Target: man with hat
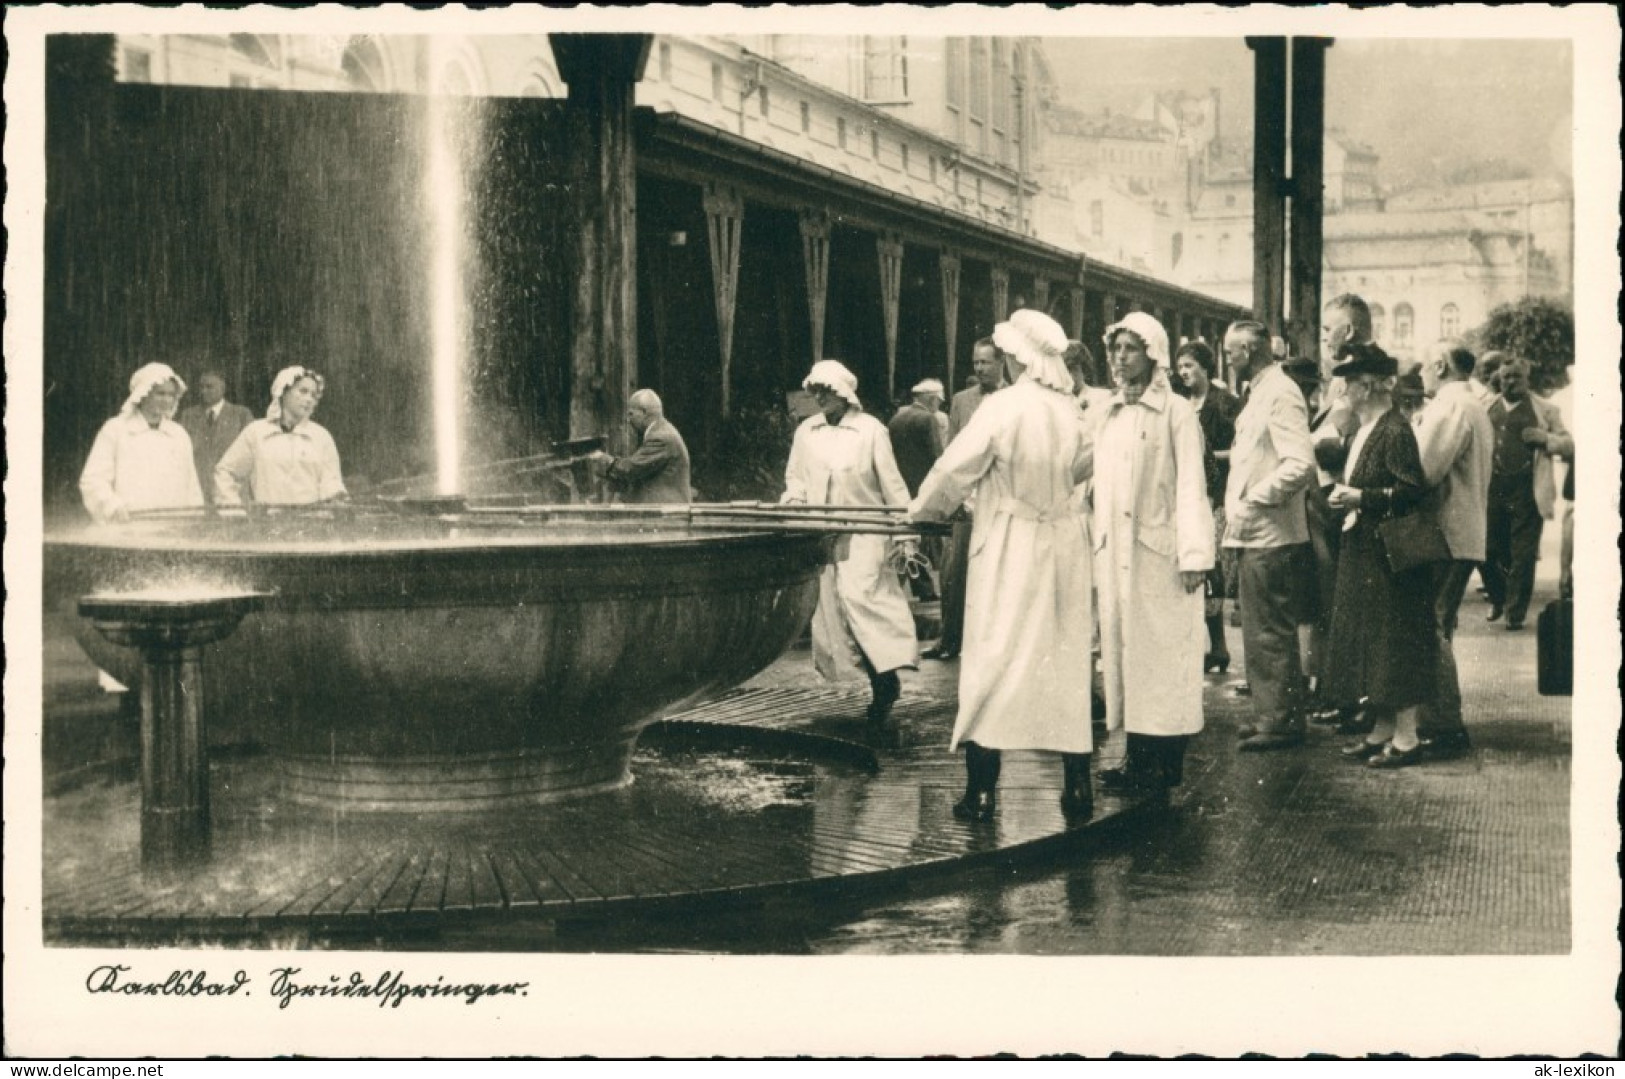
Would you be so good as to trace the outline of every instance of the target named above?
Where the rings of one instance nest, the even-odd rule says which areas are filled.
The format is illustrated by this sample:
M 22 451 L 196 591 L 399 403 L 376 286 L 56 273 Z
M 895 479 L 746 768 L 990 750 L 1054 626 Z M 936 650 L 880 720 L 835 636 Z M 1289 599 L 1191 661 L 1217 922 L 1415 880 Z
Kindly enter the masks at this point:
M 928 378 L 915 385 L 911 392 L 912 400 L 897 411 L 887 426 L 897 464 L 912 498 L 942 450 L 943 442 L 937 421 L 945 395 L 943 384 L 938 379 Z

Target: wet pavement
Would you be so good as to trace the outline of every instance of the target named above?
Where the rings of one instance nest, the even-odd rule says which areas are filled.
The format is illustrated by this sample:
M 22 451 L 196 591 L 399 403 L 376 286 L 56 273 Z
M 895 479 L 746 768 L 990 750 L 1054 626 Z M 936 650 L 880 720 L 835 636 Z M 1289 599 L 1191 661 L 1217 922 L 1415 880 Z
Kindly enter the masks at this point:
M 1235 753 L 1233 732 L 1250 711 L 1231 686 L 1242 667 L 1238 629 L 1228 631 L 1236 659 L 1230 675 L 1207 679 L 1207 729 L 1192 745 L 1185 786 L 1165 809 L 1140 813 L 1084 844 L 1059 845 L 1026 859 L 970 860 L 953 871 L 921 874 L 877 888 L 863 877 L 896 842 L 878 837 L 856 847 L 813 843 L 792 858 L 796 873 L 847 871 L 846 885 L 803 893 L 778 891 L 703 907 L 577 908 L 525 919 L 454 921 L 391 929 L 388 947 L 456 950 L 798 954 L 1385 955 L 1555 954 L 1571 948 L 1570 700 L 1535 694 L 1533 625 L 1519 634 L 1484 622 L 1484 604 L 1469 592 L 1456 645 L 1474 750 L 1462 759 L 1379 773 L 1338 757 L 1343 738 L 1316 727 L 1303 747 L 1270 754 Z M 651 791 L 686 789 L 699 800 L 727 792 L 732 819 L 757 819 L 737 849 L 783 857 L 774 836 L 816 835 L 849 826 L 829 815 L 800 822 L 794 805 L 810 788 L 856 790 L 870 781 L 860 762 L 831 755 L 736 753 L 653 739 L 637 763 L 647 781 L 610 796 L 618 809 L 662 815 Z M 891 779 L 907 781 L 886 799 L 846 801 L 847 817 L 868 813 L 870 828 L 913 814 L 900 833 L 945 851 L 960 769 L 946 749 L 957 663 L 926 662 L 903 681 L 910 773 L 898 762 Z M 1053 758 L 1014 754 L 1001 789 L 1001 828 L 1059 831 Z M 73 647 L 47 634 L 48 725 L 105 722 L 105 711 L 74 677 Z M 583 848 L 553 872 L 642 880 L 671 854 L 646 835 L 625 849 Z M 133 783 L 85 784 L 69 795 L 80 840 L 111 819 L 114 834 L 134 829 Z M 829 694 L 799 649 L 746 685 L 753 694 Z M 416 870 L 390 865 L 381 848 L 371 877 L 342 894 L 382 891 Z M 314 816 L 288 835 L 306 850 L 336 841 Z M 838 741 L 862 725 L 826 716 L 803 725 Z M 366 941 L 316 931 L 304 943 L 352 946 Z M 467 884 L 472 903 L 479 875 L 442 877 Z M 249 764 L 227 762 L 216 772 L 218 781 Z M 274 863 L 283 855 L 267 845 L 257 855 Z

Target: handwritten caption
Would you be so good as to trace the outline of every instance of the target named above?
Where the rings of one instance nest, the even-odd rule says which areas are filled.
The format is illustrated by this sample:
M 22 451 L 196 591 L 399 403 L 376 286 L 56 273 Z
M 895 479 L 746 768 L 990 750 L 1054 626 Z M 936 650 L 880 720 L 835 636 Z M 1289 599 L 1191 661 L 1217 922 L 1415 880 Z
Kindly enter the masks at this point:
M 443 974 L 432 982 L 410 981 L 404 971 L 385 970 L 372 976 L 356 970 L 346 974 L 306 975 L 301 967 L 283 966 L 268 971 L 265 998 L 276 1002 L 277 1009 L 287 1009 L 294 1001 L 348 999 L 371 1000 L 379 1007 L 399 1008 L 408 1000 L 459 999 L 467 1006 L 495 997 L 527 997 L 529 982 L 448 982 Z M 217 978 L 204 969 L 171 970 L 161 978 L 138 977 L 128 965 L 110 964 L 96 967 L 87 975 L 85 986 L 87 993 L 148 997 L 185 998 L 251 997 L 254 978 L 243 968 Z

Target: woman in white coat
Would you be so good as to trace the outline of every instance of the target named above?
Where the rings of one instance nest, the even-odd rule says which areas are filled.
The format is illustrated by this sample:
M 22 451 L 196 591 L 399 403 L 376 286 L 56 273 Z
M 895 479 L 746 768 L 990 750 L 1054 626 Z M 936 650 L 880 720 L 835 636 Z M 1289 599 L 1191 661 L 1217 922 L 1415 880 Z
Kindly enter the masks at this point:
M 1126 754 L 1122 766 L 1101 770 L 1102 786 L 1160 791 L 1181 783 L 1186 742 L 1202 729 L 1203 658 L 1207 642 L 1202 584 L 1215 559 L 1215 530 L 1207 494 L 1202 428 L 1188 401 L 1171 392 L 1168 341 L 1164 328 L 1150 315 L 1134 312 L 1108 329 L 1105 339 L 1117 387 L 1100 422 L 1094 449 L 1094 568 L 1100 618 L 1109 739 L 1126 730 Z
M 899 668 L 918 668 L 917 637 L 913 617 L 896 568 L 914 541 L 899 542 L 888 536 L 856 534 L 840 538 L 835 557 L 821 575 L 819 603 L 812 623 L 815 667 L 831 682 L 857 667 L 869 676 L 873 698 L 866 714 L 870 724 L 891 735 L 890 709 L 900 695 Z M 786 470 L 786 488 L 781 502 L 905 507 L 909 493 L 894 459 L 887 427 L 861 409 L 855 376 L 836 360 L 823 360 L 815 364 L 802 385 L 817 401 L 820 411 L 802 422 L 796 429 Z
M 97 523 L 129 521 L 131 514 L 155 510 L 202 508 L 203 496 L 195 466 L 191 461 L 192 443 L 184 428 L 172 420 L 186 385 L 168 365 L 153 362 L 138 369 L 129 380 L 129 395 L 118 414 L 107 421 L 98 432 L 81 476 L 79 487 L 85 507 Z
M 1064 777 L 1062 808 L 1070 823 L 1092 816 L 1091 752 L 1091 612 L 1088 525 L 1073 491 L 1089 474 L 1090 448 L 1083 415 L 1073 397 L 1073 380 L 1062 359 L 1069 342 L 1060 326 L 1041 312 L 1023 309 L 994 329 L 993 341 L 1004 354 L 1011 385 L 988 398 L 933 466 L 910 509 L 910 519 L 941 519 L 972 497 L 976 507 L 970 547 L 958 711 L 950 748 L 965 745 L 968 790 L 953 812 L 962 819 L 991 820 L 1003 749 L 1045 750 L 1062 753 Z

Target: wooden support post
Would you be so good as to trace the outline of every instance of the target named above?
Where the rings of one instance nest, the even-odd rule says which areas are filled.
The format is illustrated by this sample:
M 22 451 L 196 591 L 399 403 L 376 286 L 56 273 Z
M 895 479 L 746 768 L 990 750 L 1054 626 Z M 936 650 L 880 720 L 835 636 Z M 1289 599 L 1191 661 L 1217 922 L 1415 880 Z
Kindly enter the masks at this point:
M 1275 335 L 1281 332 L 1284 302 L 1285 216 L 1284 182 L 1286 147 L 1287 101 L 1287 42 L 1282 37 L 1249 37 L 1245 40 L 1254 53 L 1255 92 L 1254 153 L 1254 232 L 1253 315 Z
M 560 75 L 569 84 L 565 108 L 570 168 L 569 228 L 573 233 L 572 263 L 570 436 L 606 436 L 611 452 L 628 453 L 632 436 L 624 420 L 626 403 L 637 381 L 636 222 L 635 149 L 632 126 L 636 82 L 641 78 L 653 35 L 646 34 L 550 34 L 549 38 Z
M 194 600 L 170 600 L 101 595 L 82 597 L 78 612 L 112 643 L 138 649 L 142 655 L 141 706 L 141 864 L 143 873 L 166 874 L 201 867 L 211 859 L 212 836 L 202 648 L 234 632 L 243 616 L 262 607 L 267 594 L 248 592 Z
M 1085 287 L 1087 271 L 1087 259 L 1080 256 L 1077 268 L 1075 282 L 1071 289 L 1070 334 L 1073 339 L 1082 341 L 1085 331 L 1085 314 L 1086 296 Z
M 1116 311 L 1117 307 L 1117 299 L 1115 295 L 1108 293 L 1102 297 L 1102 333 L 1117 321 Z
M 738 279 L 743 210 L 743 198 L 737 189 L 722 184 L 706 182 L 702 199 L 707 225 L 714 300 L 718 330 L 721 379 L 721 414 L 725 417 L 731 413 L 731 359 Z
M 1049 315 L 1049 296 L 1050 288 L 1049 281 L 1041 276 L 1035 276 L 1033 288 L 1032 307 Z
M 896 359 L 901 283 L 904 243 L 900 235 L 882 232 L 876 239 L 886 354 L 887 383 L 886 390 L 888 404 L 896 397 Z
M 946 360 L 946 380 L 947 394 L 951 398 L 957 387 L 955 377 L 961 261 L 957 255 L 945 250 L 938 253 L 938 264 L 943 308 Z
M 990 274 L 992 286 L 994 318 L 996 322 L 1003 322 L 1008 316 L 1008 307 L 1009 277 L 1008 270 L 995 264 L 991 269 Z
M 1332 44 L 1331 39 L 1299 37 L 1291 41 L 1291 140 L 1290 315 L 1286 335 L 1291 355 L 1302 357 L 1318 357 L 1321 296 L 1323 217 L 1324 98 L 1326 49 Z
M 804 266 L 811 335 L 811 361 L 815 363 L 823 359 L 823 342 L 828 286 L 831 221 L 828 210 L 809 210 L 800 213 L 800 230 L 803 246 Z

